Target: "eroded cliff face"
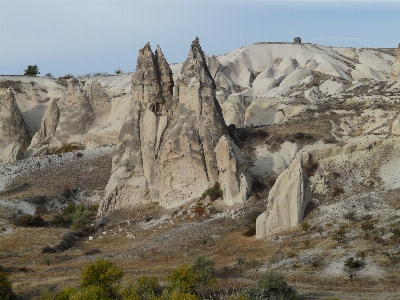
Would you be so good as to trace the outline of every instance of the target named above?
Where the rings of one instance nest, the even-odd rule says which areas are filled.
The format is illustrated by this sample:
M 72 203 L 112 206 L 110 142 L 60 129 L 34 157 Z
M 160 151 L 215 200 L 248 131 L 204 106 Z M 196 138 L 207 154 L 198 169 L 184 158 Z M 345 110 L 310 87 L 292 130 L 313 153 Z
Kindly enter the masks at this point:
M 400 80 L 400 45 L 399 43 L 397 51 L 397 55 L 396 60 L 392 68 L 390 78 L 392 80 Z
M 132 78 L 132 106 L 121 130 L 113 157 L 112 175 L 106 189 L 105 198 L 100 207 L 101 214 L 111 212 L 115 209 L 148 201 L 156 201 L 165 207 L 175 207 L 187 201 L 198 197 L 210 186 L 220 179 L 215 149 L 222 136 L 228 136 L 220 107 L 215 97 L 215 84 L 208 68 L 198 38 L 192 42 L 188 57 L 174 86 L 172 72 L 160 48 L 153 53 L 149 44 L 140 50 L 135 74 Z M 239 192 L 225 193 L 229 204 L 243 201 L 248 193 L 247 188 L 243 197 L 238 196 Z M 228 152 L 232 155 L 231 147 L 222 147 L 218 153 Z M 241 156 L 240 162 L 246 164 Z
M 0 92 L 0 165 L 6 163 L 15 161 L 19 157 L 29 144 L 30 138 L 28 134 L 27 127 L 20 111 L 17 105 L 14 94 L 8 89 L 1 89 Z
M 304 219 L 304 212 L 308 203 L 312 201 L 312 197 L 309 180 L 307 176 L 302 169 L 302 153 L 300 152 L 286 170 L 280 174 L 270 192 L 268 198 L 267 210 L 256 219 L 256 237 L 261 238 L 288 228 L 296 226 Z

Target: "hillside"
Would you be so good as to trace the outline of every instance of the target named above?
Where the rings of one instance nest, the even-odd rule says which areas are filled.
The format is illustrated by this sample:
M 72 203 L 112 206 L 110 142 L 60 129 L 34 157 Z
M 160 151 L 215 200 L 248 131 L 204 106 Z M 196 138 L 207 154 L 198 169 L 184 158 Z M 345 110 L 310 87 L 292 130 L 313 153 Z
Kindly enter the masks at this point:
M 140 50 L 135 73 L 105 76 L 51 79 L 42 77 L 0 76 L 0 268 L 8 271 L 15 291 L 25 300 L 37 296 L 42 288 L 59 289 L 67 284 L 77 285 L 81 268 L 98 257 L 108 257 L 130 275 L 151 274 L 162 279 L 180 263 L 191 261 L 200 254 L 205 254 L 216 262 L 219 287 L 246 285 L 253 282 L 266 270 L 277 270 L 285 275 L 303 299 L 394 299 L 400 297 L 397 287 L 400 282 L 398 267 L 400 259 L 400 203 L 397 194 L 400 187 L 400 83 L 397 70 L 400 62 L 400 49 L 365 49 L 330 47 L 312 44 L 268 43 L 253 44 L 219 56 L 204 54 L 197 39 L 192 43 L 187 60 L 183 63 L 169 65 L 160 48 L 153 53 L 149 44 Z M 51 254 L 42 254 L 45 245 L 55 246 L 70 229 L 54 225 L 50 220 L 71 203 L 83 203 L 99 206 L 96 220 L 92 220 L 89 232 L 76 240 L 71 248 Z M 46 228 L 33 228 L 14 225 L 19 215 L 36 213 L 49 222 Z M 215 200 L 201 195 L 218 181 L 223 196 Z M 360 268 L 351 271 L 343 265 L 350 256 L 362 262 Z

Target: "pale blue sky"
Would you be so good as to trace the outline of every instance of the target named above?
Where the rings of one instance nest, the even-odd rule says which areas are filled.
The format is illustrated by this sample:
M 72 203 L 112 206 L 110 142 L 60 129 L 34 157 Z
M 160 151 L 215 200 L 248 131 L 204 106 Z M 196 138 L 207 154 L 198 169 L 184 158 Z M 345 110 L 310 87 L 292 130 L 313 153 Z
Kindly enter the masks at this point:
M 236 1 L 118 1 L 114 0 L 102 1 L 89 0 L 85 1 L 57 0 L 40 1 L 0 0 L 0 74 L 23 74 L 23 70 L 30 64 L 37 64 L 42 75 L 51 72 L 55 77 L 70 73 L 77 75 L 95 72 L 112 72 L 120 67 L 125 73 L 135 69 L 138 50 L 150 41 L 154 50 L 159 43 L 169 63 L 185 61 L 192 40 L 198 35 L 203 49 L 207 54 L 219 55 L 256 42 L 290 42 L 298 35 L 305 42 L 327 45 L 353 47 L 379 47 L 396 48 L 400 41 L 400 1 L 394 1 Z

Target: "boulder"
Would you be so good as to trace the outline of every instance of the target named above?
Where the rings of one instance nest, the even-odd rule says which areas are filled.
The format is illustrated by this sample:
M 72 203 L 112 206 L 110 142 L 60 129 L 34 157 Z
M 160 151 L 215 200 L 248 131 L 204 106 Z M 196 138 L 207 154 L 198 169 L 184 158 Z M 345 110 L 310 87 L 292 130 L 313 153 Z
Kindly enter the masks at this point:
M 400 80 L 400 45 L 399 43 L 397 51 L 397 55 L 396 60 L 393 66 L 392 66 L 390 78 L 392 80 Z
M 280 174 L 270 192 L 268 198 L 267 210 L 256 219 L 256 238 L 262 238 L 266 236 L 291 227 L 296 226 L 304 219 L 304 212 L 308 203 L 312 200 L 310 185 L 308 177 L 302 170 L 302 165 L 303 153 L 300 152 L 290 165 L 284 172 Z
M 20 110 L 17 105 L 15 97 L 13 93 L 10 89 L 1 89 L 0 92 L 0 165 L 9 162 L 15 161 L 27 147 L 29 145 L 30 139 L 26 125 Z

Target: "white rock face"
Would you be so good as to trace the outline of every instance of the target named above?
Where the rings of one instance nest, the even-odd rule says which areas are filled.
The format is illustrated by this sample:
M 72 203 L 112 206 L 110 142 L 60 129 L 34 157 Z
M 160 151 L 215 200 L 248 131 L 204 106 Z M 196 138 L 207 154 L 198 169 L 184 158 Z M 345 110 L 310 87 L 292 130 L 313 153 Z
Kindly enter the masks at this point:
M 1 89 L 0 92 L 0 165 L 6 163 L 15 161 L 19 157 L 29 144 L 29 137 L 26 124 L 18 107 L 13 92 L 9 89 Z
M 307 177 L 302 170 L 302 153 L 298 153 L 296 158 L 293 161 L 287 170 L 280 174 L 270 192 L 268 198 L 268 203 L 267 210 L 256 219 L 256 238 L 262 238 L 266 236 L 291 227 L 296 226 L 303 220 L 305 208 L 312 199 L 311 191 L 309 181 Z
M 244 202 L 250 192 L 250 183 L 247 174 L 247 164 L 243 155 L 230 138 L 224 135 L 220 139 L 215 149 L 218 169 L 219 173 L 218 177 L 224 197 L 225 202 L 227 205 L 231 205 Z

